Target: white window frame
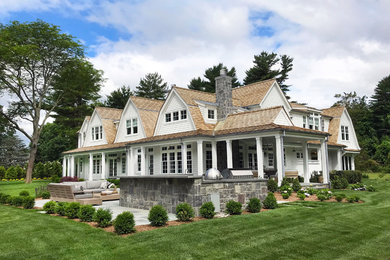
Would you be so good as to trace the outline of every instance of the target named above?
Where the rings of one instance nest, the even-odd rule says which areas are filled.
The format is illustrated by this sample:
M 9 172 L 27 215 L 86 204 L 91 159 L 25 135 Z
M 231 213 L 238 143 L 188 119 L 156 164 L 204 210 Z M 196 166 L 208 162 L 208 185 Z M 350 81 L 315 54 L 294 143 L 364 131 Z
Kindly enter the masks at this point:
M 135 117 L 126 120 L 126 135 L 128 136 L 133 135 L 137 135 L 139 133 L 138 124 L 138 119 L 139 118 Z
M 215 119 L 215 110 L 213 109 L 208 109 L 208 116 L 207 114 L 208 119 Z
M 92 132 L 92 140 L 95 141 L 102 140 L 103 138 L 103 128 L 100 124 L 100 126 L 96 126 L 92 127 L 91 134 Z

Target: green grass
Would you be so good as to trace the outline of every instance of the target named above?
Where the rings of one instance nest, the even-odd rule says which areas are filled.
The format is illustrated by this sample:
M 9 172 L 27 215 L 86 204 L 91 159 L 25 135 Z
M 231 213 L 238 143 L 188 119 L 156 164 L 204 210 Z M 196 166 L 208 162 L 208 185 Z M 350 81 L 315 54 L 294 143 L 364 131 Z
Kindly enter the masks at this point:
M 386 173 L 388 174 L 384 173 L 386 174 L 382 173 L 370 173 L 369 176 L 370 179 L 379 179 L 390 180 L 390 174 Z
M 21 191 L 25 190 L 29 192 L 31 196 L 35 196 L 35 188 L 39 187 L 40 186 L 46 186 L 51 181 L 42 180 L 38 180 L 40 181 L 33 181 L 32 183 L 28 184 L 27 184 L 22 181 L 20 181 L 0 182 L 0 192 L 2 193 L 9 194 L 13 196 L 19 195 L 20 191 Z
M 390 259 L 390 248 L 387 243 L 390 239 L 390 181 L 368 179 L 363 182 L 376 186 L 378 192 L 342 191 L 347 194 L 357 194 L 366 202 L 362 204 L 316 202 L 296 202 L 285 205 L 278 209 L 249 215 L 236 216 L 220 219 L 207 220 L 179 226 L 159 229 L 135 234 L 125 238 L 93 228 L 85 224 L 62 218 L 38 213 L 33 210 L 26 210 L 0 205 L 0 228 L 1 232 L 0 245 L 0 259 L 128 259 L 262 259 Z

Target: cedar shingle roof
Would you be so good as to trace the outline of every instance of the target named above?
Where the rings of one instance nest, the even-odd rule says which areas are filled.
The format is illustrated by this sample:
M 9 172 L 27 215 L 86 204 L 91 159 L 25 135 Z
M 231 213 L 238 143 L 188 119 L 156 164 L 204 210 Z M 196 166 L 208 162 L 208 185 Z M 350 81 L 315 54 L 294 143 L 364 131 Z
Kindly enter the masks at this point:
M 329 124 L 328 131 L 331 135 L 329 139 L 329 142 L 333 143 L 337 143 L 338 139 L 338 136 L 340 128 L 340 119 L 343 112 L 345 108 L 344 106 L 334 106 L 334 107 L 323 109 L 322 114 L 322 115 L 332 117 Z
M 240 102 L 240 106 L 244 107 L 252 105 L 260 104 L 271 87 L 276 81 L 275 79 L 272 79 L 268 80 L 257 82 L 244 86 L 236 88 L 234 88 L 232 93 L 233 97 L 233 99 L 238 99 Z
M 95 109 L 101 119 L 104 131 L 107 141 L 108 144 L 112 144 L 114 142 L 116 134 L 116 128 L 114 122 L 120 120 L 121 115 L 123 110 L 121 109 L 110 108 L 104 107 L 96 107 Z
M 153 136 L 159 113 L 160 110 L 164 103 L 164 101 L 151 99 L 140 97 L 131 96 L 130 98 L 134 104 L 137 108 L 140 116 L 141 118 L 141 122 L 145 131 L 145 133 L 146 137 L 150 137 Z
M 70 150 L 63 152 L 63 154 L 79 153 L 84 152 L 88 152 L 96 150 L 104 150 L 118 148 L 125 148 L 127 142 L 122 142 L 118 143 L 114 143 L 102 145 L 92 146 L 78 148 Z

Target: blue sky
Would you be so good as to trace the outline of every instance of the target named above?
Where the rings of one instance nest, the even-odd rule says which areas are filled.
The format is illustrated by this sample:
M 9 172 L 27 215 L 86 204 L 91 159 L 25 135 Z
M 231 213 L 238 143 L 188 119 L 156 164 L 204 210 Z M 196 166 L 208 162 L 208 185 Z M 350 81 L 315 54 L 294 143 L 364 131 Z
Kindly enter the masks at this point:
M 235 67 L 240 81 L 245 77 L 245 71 L 252 66 L 253 56 L 263 51 L 271 51 L 281 54 L 286 54 L 294 58 L 294 67 L 287 82 L 291 87 L 290 95 L 292 99 L 320 108 L 329 107 L 335 102 L 334 95 L 338 93 L 356 91 L 359 95 L 371 96 L 378 81 L 390 73 L 388 63 L 390 59 L 390 15 L 390 1 L 360 1 L 356 0 L 336 1 L 326 0 L 320 1 L 244 0 L 238 1 L 204 0 L 192 1 L 188 0 L 144 1 L 109 0 L 14 0 L 12 1 L 0 1 L 0 23 L 7 23 L 12 20 L 29 21 L 40 19 L 59 26 L 63 32 L 70 33 L 86 45 L 88 58 L 96 68 L 103 70 L 106 80 L 101 92 L 103 97 L 122 85 L 128 85 L 135 89 L 141 77 L 150 72 L 159 72 L 168 83 L 186 87 L 192 78 L 201 76 L 205 69 L 221 62 L 228 67 Z M 5 98 L 0 97 L 0 104 L 6 104 Z

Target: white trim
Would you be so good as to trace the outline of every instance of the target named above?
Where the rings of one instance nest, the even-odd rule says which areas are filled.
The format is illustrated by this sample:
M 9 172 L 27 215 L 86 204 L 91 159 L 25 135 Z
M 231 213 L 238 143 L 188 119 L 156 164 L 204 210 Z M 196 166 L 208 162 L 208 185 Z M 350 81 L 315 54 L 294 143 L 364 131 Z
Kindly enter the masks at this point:
M 277 88 L 277 89 L 282 96 L 289 109 L 290 112 L 292 109 L 291 105 L 290 104 L 285 96 L 285 95 L 276 81 L 276 79 L 273 84 L 271 86 L 262 100 L 259 105 L 261 109 L 262 107 L 262 106 L 265 101 L 268 97 L 269 96 L 272 89 L 272 88 L 276 86 Z

